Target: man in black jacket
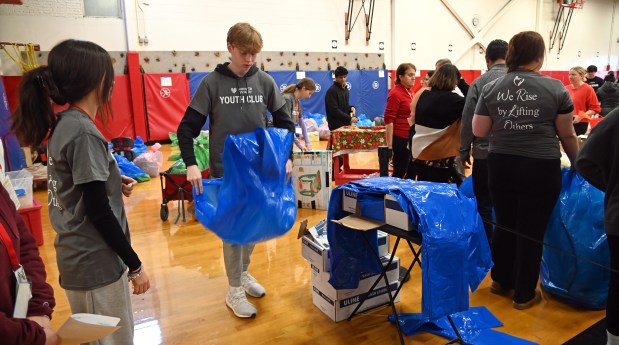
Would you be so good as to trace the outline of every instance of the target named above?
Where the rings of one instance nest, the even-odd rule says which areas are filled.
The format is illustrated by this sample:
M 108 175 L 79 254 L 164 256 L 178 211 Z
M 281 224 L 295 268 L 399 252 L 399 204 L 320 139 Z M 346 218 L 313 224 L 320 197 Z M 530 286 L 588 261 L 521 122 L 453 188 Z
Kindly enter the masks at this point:
M 347 126 L 357 122 L 355 107 L 349 104 L 349 91 L 346 82 L 348 72 L 346 68 L 339 66 L 334 71 L 335 78 L 334 82 L 328 90 L 325 97 L 326 116 L 330 132 L 343 126 Z

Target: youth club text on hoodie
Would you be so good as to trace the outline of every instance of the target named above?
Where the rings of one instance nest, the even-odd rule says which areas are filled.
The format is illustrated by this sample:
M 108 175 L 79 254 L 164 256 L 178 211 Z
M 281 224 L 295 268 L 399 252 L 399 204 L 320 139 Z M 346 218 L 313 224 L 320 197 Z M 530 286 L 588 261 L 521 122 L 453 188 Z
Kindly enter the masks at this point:
M 228 68 L 228 63 L 217 65 L 214 72 L 207 75 L 199 85 L 191 101 L 189 106 L 201 114 L 210 118 L 210 173 L 214 178 L 223 176 L 222 154 L 226 135 L 252 132 L 259 127 L 266 127 L 266 110 L 272 113 L 283 107 L 285 102 L 273 78 L 253 65 L 245 76 L 239 77 Z

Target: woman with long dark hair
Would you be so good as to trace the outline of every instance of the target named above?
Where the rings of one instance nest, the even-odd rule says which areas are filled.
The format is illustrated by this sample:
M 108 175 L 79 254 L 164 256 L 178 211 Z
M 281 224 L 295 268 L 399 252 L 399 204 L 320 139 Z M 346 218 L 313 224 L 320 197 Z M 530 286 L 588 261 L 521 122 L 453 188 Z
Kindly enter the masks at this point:
M 540 34 L 532 31 L 517 33 L 510 41 L 506 58 L 507 74 L 486 85 L 478 102 L 473 119 L 473 134 L 478 137 L 489 137 L 488 173 L 490 193 L 495 210 L 497 226 L 492 239 L 492 253 L 494 264 L 491 272 L 492 282 L 490 292 L 509 295 L 514 291 L 512 304 L 515 309 L 527 309 L 541 301 L 541 294 L 537 289 L 544 233 L 561 188 L 560 153 L 559 140 L 573 165 L 578 150 L 578 146 L 572 123 L 572 118 L 574 107 L 569 94 L 561 82 L 538 73 L 544 62 L 545 44 Z
M 50 221 L 57 234 L 55 245 L 61 285 L 65 290 L 73 313 L 93 313 L 121 318 L 119 330 L 95 343 L 99 345 L 121 345 L 133 343 L 133 322 L 129 282 L 133 285 L 133 294 L 142 294 L 150 288 L 149 279 L 138 256 L 131 245 L 128 225 L 122 195 L 130 196 L 135 180 L 121 175 L 115 159 L 109 151 L 106 140 L 94 124 L 95 117 L 100 116 L 105 123 L 111 115 L 111 95 L 114 82 L 114 72 L 110 55 L 100 46 L 88 41 L 65 40 L 54 47 L 49 53 L 48 64 L 24 74 L 20 87 L 19 107 L 13 115 L 13 130 L 23 145 L 38 147 L 44 140 L 48 140 L 48 200 Z M 49 99 L 60 105 L 69 104 L 69 108 L 56 114 Z

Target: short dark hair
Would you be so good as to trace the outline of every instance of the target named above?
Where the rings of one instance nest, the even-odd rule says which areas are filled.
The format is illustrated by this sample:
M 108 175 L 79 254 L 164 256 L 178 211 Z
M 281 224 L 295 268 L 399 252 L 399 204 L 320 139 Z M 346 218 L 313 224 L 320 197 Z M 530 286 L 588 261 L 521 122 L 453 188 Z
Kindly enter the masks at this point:
M 506 41 L 499 39 L 495 39 L 488 44 L 486 51 L 486 57 L 490 62 L 495 61 L 499 59 L 505 59 L 507 53 L 508 45 Z
M 410 63 L 403 63 L 399 65 L 396 71 L 396 77 L 395 84 L 400 84 L 400 76 L 404 75 L 409 68 L 413 69 L 416 73 L 416 68 L 414 64 Z
M 509 43 L 506 58 L 506 64 L 509 72 L 512 72 L 516 70 L 521 66 L 529 64 L 539 58 L 543 58 L 545 54 L 545 45 L 543 37 L 538 33 L 534 31 L 525 31 L 517 34 L 512 37 Z
M 335 77 L 344 76 L 348 75 L 348 71 L 345 67 L 341 66 L 339 66 L 335 69 L 334 73 Z
M 591 73 L 596 72 L 598 71 L 597 67 L 594 65 L 589 65 L 587 68 L 587 73 Z

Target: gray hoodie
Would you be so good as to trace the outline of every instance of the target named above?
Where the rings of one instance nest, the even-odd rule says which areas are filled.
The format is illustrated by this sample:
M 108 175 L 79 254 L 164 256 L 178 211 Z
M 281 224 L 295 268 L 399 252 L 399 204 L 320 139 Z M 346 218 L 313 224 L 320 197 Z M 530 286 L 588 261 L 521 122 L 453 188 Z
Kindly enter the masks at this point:
M 215 72 L 209 74 L 203 79 L 190 102 L 189 106 L 201 114 L 210 117 L 210 153 L 209 160 L 210 172 L 213 177 L 223 177 L 222 155 L 226 135 L 253 132 L 257 127 L 266 127 L 266 110 L 273 112 L 282 108 L 285 102 L 273 78 L 266 73 L 253 66 L 245 76 L 238 77 L 228 69 L 228 63 L 217 65 Z M 286 119 L 291 122 L 290 118 Z

